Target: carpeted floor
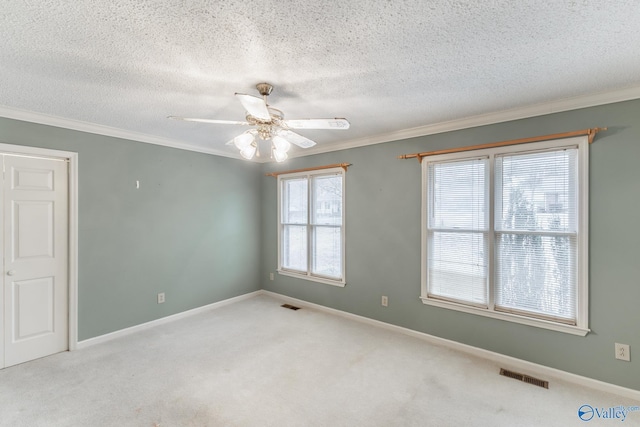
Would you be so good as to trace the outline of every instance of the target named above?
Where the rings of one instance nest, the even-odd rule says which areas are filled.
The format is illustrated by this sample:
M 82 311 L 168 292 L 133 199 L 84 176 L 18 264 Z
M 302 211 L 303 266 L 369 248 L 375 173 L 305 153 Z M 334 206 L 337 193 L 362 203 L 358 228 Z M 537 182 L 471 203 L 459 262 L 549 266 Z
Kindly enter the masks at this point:
M 621 406 L 640 406 L 639 402 L 552 380 L 548 390 L 497 375 L 500 368 L 490 362 L 433 345 L 419 339 L 307 308 L 295 311 L 279 307 L 283 303 L 266 295 L 249 299 L 77 351 L 62 353 L 0 371 L 0 426 L 149 426 L 489 426 L 616 426 L 621 420 L 596 418 L 586 423 L 578 418 L 578 410 L 584 403 L 599 408 Z M 640 412 L 629 412 L 623 424 L 640 426 Z

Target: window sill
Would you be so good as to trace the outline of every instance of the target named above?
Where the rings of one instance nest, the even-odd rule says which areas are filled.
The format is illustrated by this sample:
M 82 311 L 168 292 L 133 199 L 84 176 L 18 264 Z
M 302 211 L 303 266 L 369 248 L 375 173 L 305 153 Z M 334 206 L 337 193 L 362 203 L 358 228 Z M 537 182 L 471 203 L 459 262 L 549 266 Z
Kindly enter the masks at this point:
M 531 318 L 514 314 L 491 311 L 484 309 L 446 301 L 436 300 L 421 296 L 420 298 L 425 305 L 430 305 L 443 308 L 455 310 L 467 313 L 479 315 L 496 319 L 556 331 L 581 336 L 586 336 L 590 331 L 589 329 L 576 326 L 562 324 L 540 319 Z
M 326 278 L 297 273 L 285 270 L 277 270 L 278 274 L 285 276 L 306 280 L 316 282 L 322 283 L 338 287 L 345 287 L 346 283 L 344 280 L 333 280 Z

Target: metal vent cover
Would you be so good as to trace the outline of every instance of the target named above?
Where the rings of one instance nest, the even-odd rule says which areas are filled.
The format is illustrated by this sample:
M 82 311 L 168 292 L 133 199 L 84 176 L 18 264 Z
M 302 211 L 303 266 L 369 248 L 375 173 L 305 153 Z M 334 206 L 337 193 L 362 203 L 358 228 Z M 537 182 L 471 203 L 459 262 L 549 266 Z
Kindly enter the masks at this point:
M 301 308 L 299 307 L 288 304 L 284 304 L 280 306 L 286 308 L 293 310 L 298 310 Z
M 549 388 L 549 382 L 544 380 L 543 380 L 523 374 L 501 368 L 500 371 L 500 375 L 515 379 L 547 389 Z

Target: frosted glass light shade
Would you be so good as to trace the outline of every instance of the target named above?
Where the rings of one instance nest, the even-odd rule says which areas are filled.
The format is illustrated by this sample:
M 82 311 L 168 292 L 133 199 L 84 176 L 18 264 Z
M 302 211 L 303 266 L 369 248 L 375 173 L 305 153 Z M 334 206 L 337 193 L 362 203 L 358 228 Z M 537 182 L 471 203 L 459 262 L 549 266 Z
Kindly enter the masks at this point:
M 252 144 L 245 147 L 240 150 L 240 154 L 244 159 L 251 160 L 254 156 L 256 152 L 257 147 L 256 146 Z
M 291 146 L 291 145 L 287 140 L 280 136 L 275 135 L 272 139 L 273 144 L 275 149 L 284 153 L 288 152 Z
M 277 163 L 278 162 L 282 162 L 288 158 L 287 152 L 276 149 L 274 150 L 273 151 L 273 156 Z
M 253 134 L 249 133 L 243 133 L 233 139 L 233 142 L 236 147 L 237 148 L 242 151 L 244 149 L 254 142 L 255 139 Z

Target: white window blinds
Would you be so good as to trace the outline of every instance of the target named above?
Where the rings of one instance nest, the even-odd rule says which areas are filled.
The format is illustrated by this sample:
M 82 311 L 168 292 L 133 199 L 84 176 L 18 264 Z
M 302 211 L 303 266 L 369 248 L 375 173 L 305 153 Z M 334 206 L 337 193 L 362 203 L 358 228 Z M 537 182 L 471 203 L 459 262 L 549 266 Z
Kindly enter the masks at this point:
M 423 278 L 421 298 L 425 303 L 522 323 L 579 334 L 586 332 L 588 301 L 588 141 L 586 137 L 556 140 L 431 156 L 423 160 L 424 195 L 423 218 Z
M 577 148 L 556 151 L 496 156 L 495 168 L 496 186 L 496 309 L 517 312 L 522 311 L 561 321 L 574 322 L 576 317 L 576 277 L 575 273 L 577 246 Z
M 488 158 L 480 158 L 453 162 L 433 163 L 429 165 L 428 175 L 430 199 L 428 225 L 428 292 L 431 297 L 467 302 L 483 306 L 487 306 L 488 252 L 488 169 Z

